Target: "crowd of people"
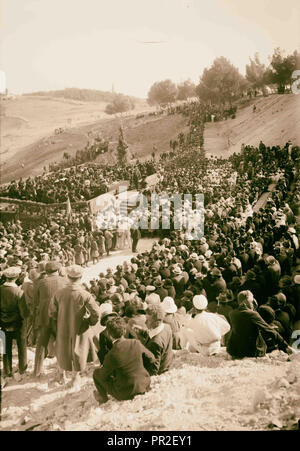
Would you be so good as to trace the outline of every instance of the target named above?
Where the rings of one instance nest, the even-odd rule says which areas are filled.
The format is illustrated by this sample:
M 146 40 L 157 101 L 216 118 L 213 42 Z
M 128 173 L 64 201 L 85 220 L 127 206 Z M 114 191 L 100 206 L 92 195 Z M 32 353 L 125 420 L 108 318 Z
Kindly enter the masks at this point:
M 129 262 L 118 265 L 115 271 L 109 269 L 89 284 L 81 284 L 83 265 L 91 258 L 99 259 L 99 241 L 107 254 L 112 247 L 113 234 L 108 230 L 109 245 L 105 246 L 105 232 L 95 229 L 92 216 L 87 212 L 69 223 L 63 215 L 48 225 L 24 232 L 20 223 L 10 224 L 9 234 L 4 226 L 0 228 L 2 277 L 0 289 L 0 325 L 7 335 L 7 352 L 3 359 L 6 377 L 12 376 L 11 342 L 16 338 L 19 351 L 19 373 L 26 372 L 26 348 L 28 344 L 36 346 L 34 376 L 41 376 L 44 357 L 56 355 L 58 366 L 57 380 L 65 383 L 68 370 L 73 372 L 73 386 L 80 386 L 80 375 L 89 361 L 100 361 L 93 374 L 96 400 L 104 404 L 110 395 L 119 400 L 129 399 L 150 389 L 151 376 L 161 374 L 171 369 L 175 350 L 184 349 L 209 357 L 215 355 L 234 358 L 259 357 L 278 349 L 288 353 L 296 352 L 292 345 L 292 332 L 300 329 L 300 251 L 296 216 L 299 212 L 299 173 L 297 169 L 300 148 L 289 146 L 268 148 L 262 142 L 259 147 L 244 146 L 240 154 L 232 156 L 229 160 L 206 158 L 202 150 L 205 109 L 192 104 L 188 112 L 190 129 L 165 161 L 160 160 L 155 169 L 160 176 L 155 192 L 162 194 L 203 194 L 204 202 L 199 215 L 205 215 L 204 233 L 194 238 L 195 226 L 193 220 L 180 230 L 175 227 L 178 212 L 171 208 L 170 229 L 157 231 L 158 237 L 151 250 L 135 254 Z M 261 209 L 255 209 L 256 202 L 272 181 L 277 185 Z M 131 218 L 133 224 L 152 214 L 150 209 L 133 211 Z M 86 256 L 87 240 L 91 252 Z
M 130 181 L 130 186 L 134 189 L 138 187 L 142 179 L 155 172 L 151 160 L 144 163 L 138 162 L 134 165 L 127 165 L 124 167 L 117 165 L 104 167 L 98 164 L 91 164 L 75 166 L 38 176 L 11 182 L 0 187 L 0 196 L 15 199 L 27 200 L 49 204 L 66 202 L 68 198 L 73 202 L 89 200 L 107 192 L 110 185 L 119 180 L 126 180 Z

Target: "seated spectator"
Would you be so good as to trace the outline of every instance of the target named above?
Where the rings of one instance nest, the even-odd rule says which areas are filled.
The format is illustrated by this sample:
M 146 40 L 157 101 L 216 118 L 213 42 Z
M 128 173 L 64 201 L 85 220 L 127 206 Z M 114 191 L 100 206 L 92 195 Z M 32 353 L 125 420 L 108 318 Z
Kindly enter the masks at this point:
M 172 331 L 169 325 L 163 322 L 165 315 L 165 313 L 160 305 L 149 305 L 146 315 L 146 324 L 148 328 L 148 332 L 144 336 L 142 342 L 153 354 L 155 358 L 155 362 L 148 362 L 145 366 L 150 375 L 154 375 L 161 374 L 169 370 L 173 361 L 173 353 L 172 349 L 173 345 L 173 340 Z
M 263 332 L 265 337 L 270 337 L 275 340 L 278 348 L 286 352 L 291 353 L 288 343 L 272 328 L 267 324 L 255 309 L 257 304 L 251 292 L 249 291 L 241 291 L 238 296 L 238 308 L 230 313 L 231 332 L 229 338 L 227 346 L 227 351 L 233 358 L 256 357 L 264 355 L 266 351 L 266 344 L 263 345 L 259 332 Z
M 180 331 L 181 325 L 179 317 L 178 319 L 177 307 L 175 303 L 173 298 L 168 296 L 163 299 L 161 306 L 165 313 L 164 322 L 164 323 L 168 324 L 171 328 L 173 337 L 173 349 L 177 350 L 182 348 L 181 347 L 181 340 Z
M 214 355 L 219 353 L 221 349 L 221 341 L 223 336 L 230 330 L 230 326 L 224 317 L 214 313 L 207 312 L 206 309 L 208 305 L 207 298 L 202 295 L 196 295 L 193 299 L 193 303 L 196 313 L 195 317 L 190 319 L 185 326 L 184 333 L 186 336 L 189 343 L 189 350 L 192 352 L 198 352 L 204 355 Z
M 110 336 L 106 328 L 106 325 L 109 319 L 120 316 L 117 313 L 112 311 L 112 305 L 110 304 L 102 304 L 100 308 L 102 315 L 101 313 L 101 318 L 100 322 L 101 326 L 105 327 L 105 329 L 100 332 L 99 337 L 99 350 L 97 354 L 99 359 L 100 363 L 103 364 L 106 354 L 111 350 L 113 344 Z
M 106 326 L 108 335 L 113 343 L 111 350 L 106 354 L 102 368 L 96 369 L 93 374 L 94 383 L 97 389 L 95 396 L 96 400 L 101 404 L 107 402 L 109 393 L 118 400 L 125 400 L 132 399 L 139 394 L 143 394 L 150 389 L 150 375 L 146 370 L 143 363 L 143 358 L 150 363 L 154 363 L 155 359 L 154 355 L 142 345 L 140 341 L 135 339 L 128 339 L 124 338 L 126 330 L 126 324 L 123 318 L 118 317 L 108 320 Z

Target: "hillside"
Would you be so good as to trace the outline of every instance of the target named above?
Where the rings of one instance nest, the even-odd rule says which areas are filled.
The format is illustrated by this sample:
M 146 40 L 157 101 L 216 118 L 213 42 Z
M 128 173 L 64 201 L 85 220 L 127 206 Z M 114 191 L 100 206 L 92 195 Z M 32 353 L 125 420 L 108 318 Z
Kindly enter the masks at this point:
M 260 97 L 250 102 L 250 105 L 238 110 L 236 118 L 220 122 L 206 124 L 204 136 L 204 147 L 207 152 L 214 155 L 221 155 L 226 157 L 235 152 L 239 152 L 242 144 L 254 145 L 258 145 L 261 139 L 267 145 L 284 145 L 287 141 L 291 140 L 294 145 L 300 145 L 300 96 L 290 94 L 288 95 L 272 95 L 268 97 Z M 254 104 L 257 111 L 253 112 Z
M 116 93 L 108 91 L 103 91 L 88 89 L 71 88 L 67 88 L 63 90 L 47 91 L 42 91 L 26 94 L 23 96 L 43 96 L 55 98 L 60 98 L 73 100 L 77 101 L 98 102 L 103 102 L 110 103 L 114 98 Z M 129 96 L 134 102 L 139 102 L 141 99 Z
M 1 116 L 2 139 L 1 152 L 1 184 L 22 177 L 40 174 L 50 163 L 61 160 L 65 151 L 72 156 L 94 138 L 100 136 L 109 140 L 111 149 L 116 147 L 120 123 L 120 119 L 104 114 L 106 102 L 88 102 L 41 96 L 19 96 L 12 100 L 2 101 Z M 261 140 L 268 145 L 285 144 L 289 139 L 295 144 L 300 144 L 300 96 L 292 95 L 272 95 L 266 98 L 262 97 L 246 102 L 246 106 L 239 108 L 235 119 L 230 119 L 216 123 L 207 123 L 205 127 L 204 140 L 205 149 L 208 153 L 225 157 L 240 150 L 242 144 L 258 145 Z M 186 120 L 181 116 L 149 116 L 148 113 L 136 120 L 137 113 L 152 111 L 145 101 L 140 100 L 132 113 L 122 118 L 125 138 L 128 143 L 131 157 L 142 159 L 152 154 L 154 144 L 157 148 L 157 154 L 169 150 L 169 142 L 182 131 L 186 131 Z M 98 161 L 109 163 L 114 162 L 114 155 L 110 153 L 99 156 Z M 257 111 L 252 112 L 254 103 Z M 59 135 L 54 132 L 61 128 Z
M 62 133 L 58 134 L 53 133 L 53 128 L 51 134 L 44 134 L 44 136 L 29 145 L 10 153 L 10 158 L 1 159 L 1 182 L 5 183 L 15 179 L 37 175 L 43 172 L 44 166 L 48 166 L 50 162 L 60 161 L 63 157 L 64 151 L 72 156 L 94 138 L 100 136 L 109 140 L 111 149 L 116 148 L 118 138 L 120 123 L 120 118 L 108 118 L 103 112 L 103 117 L 97 121 L 92 120 L 84 125 L 79 125 L 67 128 Z M 137 111 L 135 114 L 122 118 L 125 138 L 129 146 L 129 150 L 132 157 L 142 159 L 147 156 L 150 156 L 153 150 L 153 145 L 157 146 L 157 154 L 170 150 L 169 145 L 170 139 L 175 139 L 180 131 L 186 131 L 186 119 L 181 116 L 160 116 L 158 117 L 146 115 L 136 120 Z M 114 161 L 114 157 L 111 153 L 99 156 L 97 160 L 105 163 Z

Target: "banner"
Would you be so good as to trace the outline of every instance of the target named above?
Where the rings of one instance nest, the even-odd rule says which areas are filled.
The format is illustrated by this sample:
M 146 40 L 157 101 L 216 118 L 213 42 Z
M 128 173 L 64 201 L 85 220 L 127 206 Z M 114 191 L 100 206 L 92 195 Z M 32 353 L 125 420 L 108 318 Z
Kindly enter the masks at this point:
M 95 214 L 101 211 L 101 212 L 106 210 L 114 206 L 115 204 L 115 198 L 112 193 L 105 193 L 89 201 L 90 210 L 92 214 Z

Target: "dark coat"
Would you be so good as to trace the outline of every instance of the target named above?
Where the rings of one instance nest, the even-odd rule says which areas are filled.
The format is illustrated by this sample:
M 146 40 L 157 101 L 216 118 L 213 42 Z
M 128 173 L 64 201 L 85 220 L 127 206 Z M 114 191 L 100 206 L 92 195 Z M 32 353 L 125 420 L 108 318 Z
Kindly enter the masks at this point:
M 105 357 L 103 367 L 97 370 L 102 380 L 108 381 L 109 391 L 117 400 L 123 400 L 132 399 L 135 395 L 145 393 L 150 387 L 150 377 L 143 364 L 143 357 L 151 363 L 155 361 L 154 355 L 147 349 L 143 346 L 139 340 L 121 338 L 114 343 L 112 348 Z
M 229 314 L 231 327 L 231 330 L 227 346 L 227 352 L 232 356 L 237 358 L 250 357 L 257 357 L 257 351 L 256 342 L 260 330 L 267 338 L 269 336 L 275 339 L 280 349 L 285 350 L 288 345 L 279 334 L 264 321 L 258 312 L 248 309 L 242 310 L 236 309 Z
M 50 321 L 49 316 L 49 310 L 50 302 L 52 298 L 56 293 L 59 290 L 66 286 L 67 280 L 61 276 L 55 275 L 48 275 L 37 284 L 34 293 L 34 304 L 33 321 L 34 329 L 50 327 L 49 326 Z
M 20 329 L 22 325 L 24 319 L 28 316 L 29 312 L 26 305 L 25 297 L 22 290 L 15 284 L 11 283 L 6 283 L 0 287 L 0 325 L 5 331 L 7 327 L 8 328 L 12 328 L 15 330 Z
M 96 360 L 96 348 L 93 340 L 94 336 L 91 327 L 97 324 L 99 317 L 99 310 L 93 296 L 88 292 L 78 283 L 70 283 L 55 293 L 50 305 L 50 314 L 53 330 L 56 331 L 56 351 L 57 361 L 61 369 L 69 371 L 81 371 L 85 369 L 87 362 Z
M 178 276 L 172 278 L 172 280 L 176 293 L 176 297 L 181 297 L 185 289 L 185 280 L 183 276 L 182 275 L 178 275 Z
M 99 350 L 97 354 L 100 362 L 102 365 L 107 354 L 112 348 L 113 344 L 111 339 L 107 332 L 106 328 L 105 330 L 100 333 L 99 336 Z
M 146 364 L 145 366 L 148 371 L 150 375 L 154 375 L 161 374 L 167 371 L 170 367 L 172 363 L 173 359 L 173 353 L 172 349 L 173 345 L 173 341 L 172 330 L 168 324 L 164 324 L 164 329 L 158 334 L 152 338 L 148 337 L 145 343 L 145 345 L 152 353 L 155 357 L 155 361 L 150 364 Z

